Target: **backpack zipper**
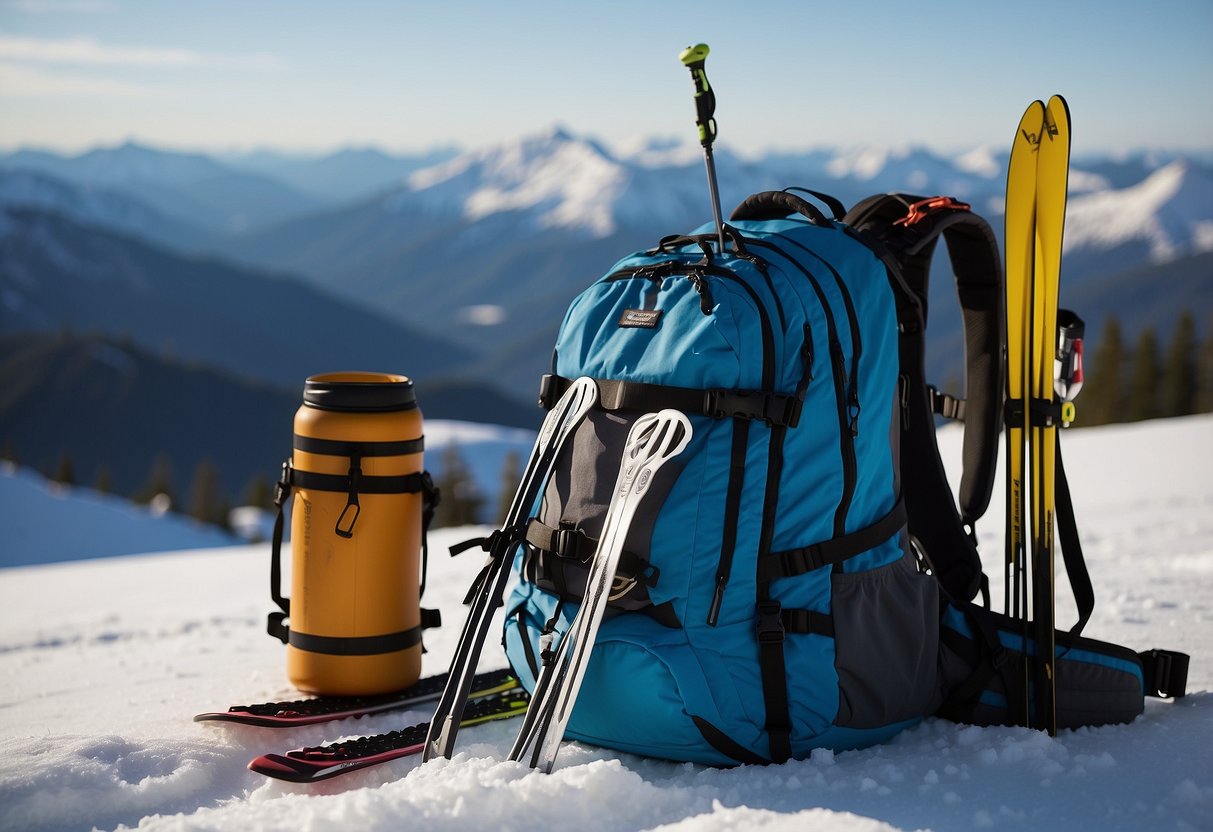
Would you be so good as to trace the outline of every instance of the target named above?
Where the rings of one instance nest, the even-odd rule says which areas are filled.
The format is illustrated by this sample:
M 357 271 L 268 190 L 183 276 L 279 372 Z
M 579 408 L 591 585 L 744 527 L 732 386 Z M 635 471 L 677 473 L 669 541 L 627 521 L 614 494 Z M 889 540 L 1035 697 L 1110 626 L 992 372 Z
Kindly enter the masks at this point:
M 826 316 L 828 345 L 831 363 L 838 421 L 840 457 L 843 469 L 843 490 L 834 517 L 834 535 L 839 536 L 845 534 L 845 523 L 857 482 L 857 465 L 855 442 L 858 412 L 857 392 L 852 379 L 848 378 L 845 360 L 832 308 L 815 276 L 802 264 L 777 245 L 764 239 L 747 238 L 747 245 L 770 249 L 797 268 L 808 280 Z M 858 322 L 851 326 L 854 357 L 858 351 L 859 345 Z M 849 294 L 844 287 L 842 293 L 845 301 L 849 301 Z
M 751 285 L 733 271 L 713 264 L 695 263 L 668 262 L 620 269 L 605 277 L 606 282 L 634 278 L 644 278 L 660 284 L 665 277 L 683 275 L 689 279 L 700 297 L 700 311 L 710 316 L 715 303 L 708 280 L 709 276 L 730 280 L 741 286 L 750 298 L 759 314 L 763 356 L 761 389 L 765 392 L 772 392 L 774 382 L 774 341 L 770 317 L 760 297 Z
M 799 242 L 780 234 L 774 234 L 809 254 L 822 263 L 831 273 L 842 297 L 851 334 L 852 347 L 851 366 L 848 389 L 848 412 L 850 429 L 853 436 L 857 436 L 858 430 L 857 424 L 860 411 L 857 389 L 860 357 L 862 353 L 862 339 L 859 333 L 858 319 L 850 292 L 837 270 L 827 261 L 811 249 Z
M 769 313 L 756 290 L 732 270 L 713 264 L 669 262 L 621 269 L 607 276 L 607 281 L 639 277 L 661 282 L 668 275 L 687 274 L 700 297 L 700 310 L 709 315 L 715 305 L 708 276 L 737 283 L 749 296 L 759 314 L 763 349 L 762 392 L 774 392 L 774 340 Z M 724 592 L 731 574 L 744 480 L 746 450 L 748 446 L 749 422 L 734 419 L 730 458 L 730 473 L 726 491 L 724 528 L 713 596 L 707 620 L 710 626 L 716 625 L 723 600 Z M 758 265 L 757 258 L 744 258 L 762 274 L 770 287 L 769 273 Z M 783 321 L 782 307 L 778 310 Z M 772 297 L 779 297 L 772 289 Z

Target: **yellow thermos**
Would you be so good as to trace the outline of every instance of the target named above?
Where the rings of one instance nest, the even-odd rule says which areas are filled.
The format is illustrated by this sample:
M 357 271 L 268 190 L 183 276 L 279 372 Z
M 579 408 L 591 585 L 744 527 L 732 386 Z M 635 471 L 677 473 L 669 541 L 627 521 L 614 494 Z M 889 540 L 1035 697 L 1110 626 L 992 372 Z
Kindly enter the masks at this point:
M 314 375 L 306 380 L 303 403 L 294 419 L 293 457 L 284 467 L 276 498 L 279 508 L 271 573 L 272 593 L 282 612 L 271 613 L 268 631 L 287 643 L 287 671 L 290 681 L 302 691 L 324 695 L 370 695 L 398 690 L 414 683 L 420 677 L 422 617 L 419 602 L 422 578 L 423 514 L 432 513 L 435 491 L 423 467 L 423 423 L 411 380 L 403 375 L 361 372 Z M 281 597 L 280 550 L 283 505 L 292 494 L 291 529 L 291 598 Z

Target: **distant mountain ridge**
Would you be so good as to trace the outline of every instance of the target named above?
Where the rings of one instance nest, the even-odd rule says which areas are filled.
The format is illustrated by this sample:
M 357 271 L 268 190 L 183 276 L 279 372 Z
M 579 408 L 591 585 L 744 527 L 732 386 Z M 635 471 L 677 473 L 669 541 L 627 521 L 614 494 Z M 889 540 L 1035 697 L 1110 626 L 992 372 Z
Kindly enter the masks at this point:
M 364 148 L 310 160 L 267 152 L 216 158 L 151 150 L 130 144 L 69 158 L 23 151 L 0 157 L 0 205 L 14 205 L 12 179 L 32 167 L 62 180 L 61 196 L 37 204 L 82 224 L 145 236 L 176 249 L 173 223 L 186 223 L 208 237 L 203 246 L 263 271 L 286 275 L 459 348 L 468 374 L 497 383 L 521 399 L 529 398 L 537 375 L 547 368 L 555 330 L 571 298 L 620 258 L 669 234 L 689 231 L 710 218 L 700 149 L 682 140 L 651 140 L 612 148 L 559 127 L 465 152 L 395 156 Z M 1115 158 L 1074 158 L 1061 296 L 1099 297 L 1102 313 L 1133 319 L 1125 273 L 1139 279 L 1153 268 L 1174 262 L 1202 297 L 1201 255 L 1213 250 L 1213 157 L 1147 153 Z M 833 148 L 743 156 L 720 144 L 716 156 L 724 212 L 755 191 L 801 185 L 832 193 L 848 205 L 876 191 L 947 193 L 971 203 L 1000 234 L 1006 152 L 986 147 L 948 154 L 914 146 Z M 285 208 L 247 211 L 242 189 L 274 181 L 279 196 L 309 192 Z M 932 317 L 933 353 L 955 352 L 956 325 Z M 1166 329 L 1186 300 L 1164 294 L 1151 313 Z M 130 198 L 136 203 L 105 209 L 106 199 Z M 228 205 L 226 219 L 215 221 L 215 205 Z M 96 268 L 123 268 L 98 261 Z
M 205 155 L 164 151 L 129 142 L 116 147 L 95 149 L 72 157 L 37 151 L 19 151 L 0 158 L 0 168 L 11 170 L 32 170 L 82 186 L 123 192 L 136 198 L 176 221 L 218 234 L 230 234 L 268 223 L 284 221 L 320 208 L 324 202 L 299 191 L 278 179 L 229 167 Z
M 127 340 L 93 335 L 23 333 L 19 335 L 0 335 L 0 447 L 15 453 L 21 464 L 52 473 L 65 454 L 71 461 L 78 483 L 93 484 L 104 466 L 114 491 L 129 495 L 145 483 L 155 459 L 162 455 L 170 461 L 177 500 L 185 498 L 194 470 L 206 458 L 216 467 L 222 489 L 233 499 L 239 499 L 252 478 L 277 479 L 280 463 L 290 455 L 293 417 L 302 402 L 303 376 L 289 384 L 266 384 L 225 370 L 165 358 Z M 534 404 L 519 405 L 476 384 L 416 381 L 417 400 L 427 420 L 470 420 L 469 416 L 487 417 L 496 424 L 535 429 L 543 414 Z
M 349 207 L 242 237 L 227 249 L 232 256 L 267 265 L 275 263 L 327 287 L 340 283 L 353 296 L 378 298 L 384 310 L 416 326 L 439 329 L 469 349 L 486 340 L 495 344 L 480 368 L 521 388 L 545 369 L 556 328 L 571 297 L 630 251 L 654 245 L 663 234 L 689 231 L 710 217 L 702 164 L 671 147 L 641 147 L 620 155 L 559 128 L 521 140 L 469 152 L 438 166 L 417 171 L 397 190 Z M 1091 175 L 1075 167 L 1062 296 L 1082 285 L 1166 257 L 1183 258 L 1213 249 L 1212 169 L 1184 159 L 1151 169 L 1144 158 L 1137 164 L 1141 179 L 1122 190 L 1105 187 L 1113 172 L 1118 182 L 1129 178 L 1130 161 Z M 970 202 L 1000 233 L 1004 174 L 1002 158 L 982 148 L 951 159 L 917 147 L 886 150 L 860 148 L 842 152 L 820 151 L 746 160 L 722 150 L 716 156 L 725 215 L 750 192 L 801 184 L 831 192 L 848 204 L 874 192 L 897 190 L 927 194 L 948 193 Z M 940 326 L 932 335 L 954 340 L 957 324 Z M 469 309 L 496 309 L 480 327 Z M 503 350 L 515 356 L 509 368 L 499 367 Z
M 146 348 L 278 384 L 292 384 L 313 373 L 343 369 L 387 369 L 422 378 L 459 376 L 472 356 L 439 337 L 411 331 L 408 327 L 322 290 L 211 258 L 186 257 L 128 236 L 82 224 L 61 215 L 30 209 L 0 210 L 0 333 L 73 331 L 127 337 Z

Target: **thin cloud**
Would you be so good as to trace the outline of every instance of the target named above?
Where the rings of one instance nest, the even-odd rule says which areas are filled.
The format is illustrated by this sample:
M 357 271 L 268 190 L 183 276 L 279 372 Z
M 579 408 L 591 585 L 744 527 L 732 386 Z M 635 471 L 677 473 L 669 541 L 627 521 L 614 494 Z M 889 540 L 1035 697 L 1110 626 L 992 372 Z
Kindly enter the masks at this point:
M 283 66 L 281 59 L 269 53 L 233 54 L 205 53 L 183 48 L 136 46 L 117 46 L 103 43 L 91 37 L 46 38 L 0 35 L 0 60 L 30 64 L 52 64 L 86 66 L 165 67 L 237 66 L 250 67 L 275 68 Z
M 98 14 L 109 13 L 116 10 L 115 4 L 109 0 L 14 0 L 7 5 L 15 11 L 31 14 Z
M 29 97 L 85 95 L 102 95 L 114 97 L 151 97 L 162 93 L 153 87 L 89 75 L 50 73 L 39 67 L 0 61 L 0 97 Z

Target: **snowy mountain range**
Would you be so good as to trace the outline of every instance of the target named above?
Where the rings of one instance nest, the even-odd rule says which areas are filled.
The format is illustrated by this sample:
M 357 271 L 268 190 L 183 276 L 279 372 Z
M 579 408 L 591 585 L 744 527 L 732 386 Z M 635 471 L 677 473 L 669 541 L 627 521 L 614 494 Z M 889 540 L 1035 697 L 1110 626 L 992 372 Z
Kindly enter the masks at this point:
M 0 157 L 0 204 L 66 215 L 82 226 L 97 226 L 153 241 L 171 249 L 212 252 L 274 274 L 286 273 L 352 303 L 458 345 L 472 356 L 459 372 L 493 381 L 520 398 L 529 398 L 535 377 L 546 368 L 556 327 L 571 297 L 625 254 L 651 245 L 666 234 L 691 230 L 711 217 L 698 145 L 656 139 L 614 148 L 554 127 L 534 135 L 453 155 L 451 150 L 405 157 L 364 149 L 311 160 L 266 152 L 221 158 L 174 153 L 128 144 L 69 157 L 29 150 Z M 1062 301 L 1072 293 L 1101 299 L 1087 329 L 1095 335 L 1104 317 L 1115 314 L 1133 330 L 1149 323 L 1166 332 L 1181 308 L 1213 309 L 1213 277 L 1204 268 L 1202 255 L 1213 250 L 1213 166 L 1207 159 L 1143 154 L 1113 159 L 1076 159 L 1071 173 Z M 1000 232 L 1006 152 L 985 147 L 948 155 L 917 147 L 820 149 L 745 157 L 720 145 L 716 157 L 724 214 L 751 192 L 800 185 L 832 193 L 848 205 L 874 192 L 947 193 L 969 202 Z M 1126 277 L 1177 264 L 1188 277 L 1172 298 L 1159 299 L 1149 320 L 1136 320 L 1132 305 L 1119 303 Z M 933 323 L 932 337 L 954 342 L 956 324 Z M 25 227 L 0 220 L 0 235 Z M 1109 303 L 1103 285 L 1121 287 Z

